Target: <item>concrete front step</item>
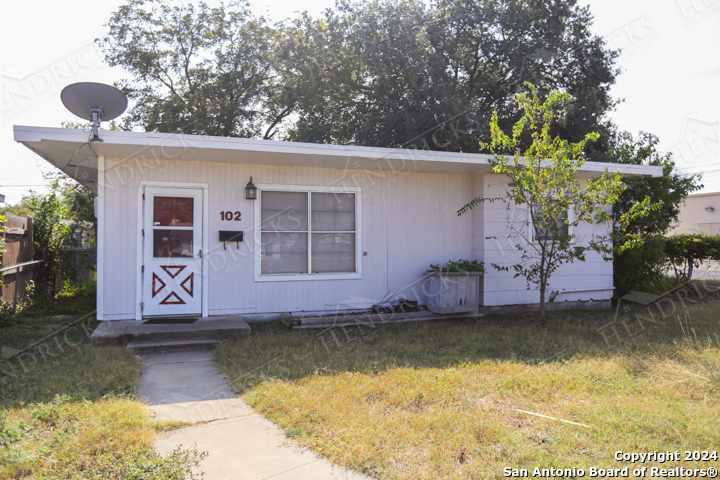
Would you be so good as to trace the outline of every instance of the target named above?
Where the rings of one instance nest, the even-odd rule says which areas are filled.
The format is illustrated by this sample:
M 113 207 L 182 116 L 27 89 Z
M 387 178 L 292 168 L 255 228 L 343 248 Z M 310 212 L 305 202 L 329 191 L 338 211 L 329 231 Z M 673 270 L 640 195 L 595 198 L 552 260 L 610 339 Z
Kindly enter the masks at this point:
M 185 351 L 212 350 L 220 341 L 216 339 L 196 339 L 194 340 L 174 340 L 156 341 L 128 342 L 127 349 L 139 354 L 162 353 Z
M 250 334 L 250 328 L 240 315 L 225 316 L 202 318 L 191 324 L 145 324 L 141 321 L 102 321 L 91 336 L 91 344 L 98 347 L 107 346 L 121 346 L 133 342 L 151 342 L 187 340 L 217 340 L 240 337 Z

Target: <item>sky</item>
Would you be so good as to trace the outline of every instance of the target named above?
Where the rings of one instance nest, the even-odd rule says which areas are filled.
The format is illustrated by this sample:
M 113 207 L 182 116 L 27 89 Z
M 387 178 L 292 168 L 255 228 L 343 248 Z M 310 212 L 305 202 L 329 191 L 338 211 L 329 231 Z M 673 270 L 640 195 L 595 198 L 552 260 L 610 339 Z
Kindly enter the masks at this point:
M 704 172 L 705 191 L 720 191 L 720 0 L 579 0 L 589 7 L 595 18 L 592 32 L 603 37 L 610 47 L 623 49 L 617 64 L 622 70 L 612 90 L 613 98 L 624 100 L 610 116 L 620 129 L 636 133 L 640 131 L 652 132 L 660 138 L 660 148 L 665 152 L 671 152 L 684 173 Z M 79 121 L 60 103 L 60 92 L 65 86 L 75 82 L 88 81 L 111 84 L 124 76 L 122 69 L 109 67 L 103 63 L 103 55 L 94 40 L 105 35 L 108 18 L 125 0 L 105 0 L 98 2 L 71 0 L 32 0 L 23 2 L 3 2 L 0 10 L 5 21 L 0 33 L 0 64 L 2 68 L 2 126 L 0 130 L 0 193 L 5 195 L 7 204 L 17 203 L 29 190 L 44 191 L 47 183 L 41 172 L 51 170 L 46 162 L 13 140 L 13 125 L 60 127 L 61 121 Z M 262 0 L 252 3 L 253 11 L 280 20 L 297 15 L 298 3 L 290 0 Z M 301 7 L 315 17 L 334 4 L 334 0 L 306 0 Z M 173 0 L 179 5 L 187 0 Z

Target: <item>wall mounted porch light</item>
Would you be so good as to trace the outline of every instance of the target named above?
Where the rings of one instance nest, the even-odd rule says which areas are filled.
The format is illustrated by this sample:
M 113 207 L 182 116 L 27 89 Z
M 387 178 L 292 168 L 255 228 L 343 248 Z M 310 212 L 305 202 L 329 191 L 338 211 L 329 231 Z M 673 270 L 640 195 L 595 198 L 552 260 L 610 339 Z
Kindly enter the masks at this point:
M 714 211 L 714 207 L 710 206 L 711 207 L 707 207 L 704 209 L 708 212 L 712 212 Z
M 252 180 L 252 176 L 249 182 L 246 187 L 246 199 L 255 200 L 257 199 L 257 187 L 253 184 Z

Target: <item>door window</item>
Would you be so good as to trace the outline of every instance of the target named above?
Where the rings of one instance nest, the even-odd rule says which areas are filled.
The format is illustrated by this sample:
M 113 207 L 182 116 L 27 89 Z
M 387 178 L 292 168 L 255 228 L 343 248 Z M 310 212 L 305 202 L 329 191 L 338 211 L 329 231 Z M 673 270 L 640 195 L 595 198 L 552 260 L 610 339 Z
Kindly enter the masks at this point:
M 154 257 L 193 257 L 193 230 L 187 231 L 168 230 L 154 229 L 153 234 L 153 243 Z
M 166 197 L 154 196 L 153 213 L 153 226 L 193 227 L 194 198 L 172 197 Z
M 185 197 L 173 197 L 155 196 L 153 202 L 153 254 L 154 258 L 171 257 L 193 257 L 194 199 Z

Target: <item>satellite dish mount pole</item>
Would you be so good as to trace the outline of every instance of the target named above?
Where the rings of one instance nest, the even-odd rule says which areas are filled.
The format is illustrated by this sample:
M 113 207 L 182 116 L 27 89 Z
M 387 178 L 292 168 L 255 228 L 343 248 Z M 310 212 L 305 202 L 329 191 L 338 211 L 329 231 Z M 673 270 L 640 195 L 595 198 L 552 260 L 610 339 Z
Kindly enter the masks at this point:
M 92 131 L 93 137 L 91 141 L 95 141 L 104 142 L 99 136 L 99 127 L 103 114 L 102 108 L 94 107 L 89 107 L 88 109 L 92 119 Z

